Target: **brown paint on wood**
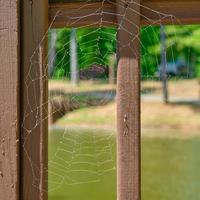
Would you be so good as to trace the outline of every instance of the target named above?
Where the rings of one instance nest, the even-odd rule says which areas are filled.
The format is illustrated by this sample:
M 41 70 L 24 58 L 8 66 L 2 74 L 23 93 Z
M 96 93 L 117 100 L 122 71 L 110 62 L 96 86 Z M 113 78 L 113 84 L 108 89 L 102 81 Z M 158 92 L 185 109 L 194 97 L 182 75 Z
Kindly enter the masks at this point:
M 47 150 L 48 122 L 47 118 L 48 114 L 48 92 L 47 85 L 48 79 L 46 61 L 47 38 L 44 37 L 48 28 L 48 0 L 35 0 L 26 1 L 22 1 L 22 68 L 22 80 L 21 82 L 22 86 L 21 90 L 22 100 L 22 119 L 23 123 L 21 128 L 22 134 L 22 153 L 21 172 L 22 176 L 21 187 L 21 200 L 47 200 Z
M 102 5 L 102 2 L 95 2 L 89 3 L 81 2 L 77 2 L 75 3 L 54 3 L 50 4 L 49 13 L 49 22 L 52 23 L 52 27 L 54 28 L 69 27 L 76 27 L 87 26 L 91 27 L 108 26 L 116 26 L 117 24 L 117 20 L 115 15 L 116 13 L 116 8 L 115 3 L 111 3 L 105 2 Z
M 0 89 L 1 93 L 0 98 L 0 199 L 5 200 L 19 200 L 19 168 L 18 163 L 19 158 L 18 154 L 19 146 L 19 95 L 19 38 L 19 1 L 15 0 L 6 1 L 4 0 L 0 0 L 0 58 L 1 62 L 0 67 Z
M 142 3 L 141 10 L 142 16 L 141 20 L 141 24 L 146 25 L 153 24 L 157 25 L 164 24 L 174 24 L 178 25 L 185 24 L 196 24 L 200 23 L 200 1 L 198 0 L 144 0 Z
M 123 2 L 125 1 L 118 0 L 118 13 L 124 17 L 118 17 L 118 43 L 118 65 L 117 88 L 117 128 L 118 132 L 117 139 L 117 197 L 118 200 L 140 200 L 141 197 L 140 192 L 140 84 L 139 53 L 140 49 L 139 40 L 140 12 L 139 0 L 134 0 L 134 3 L 129 3 L 129 1 Z M 130 23 L 129 19 L 132 19 L 132 23 Z
M 104 2 L 103 7 L 102 6 L 102 2 L 92 2 L 88 3 L 80 2 L 76 2 L 72 3 L 50 3 L 49 14 L 49 22 L 53 21 L 52 27 L 57 28 L 68 27 L 72 26 L 75 27 L 88 26 L 92 27 L 107 26 L 117 26 L 116 2 Z M 141 12 L 141 25 L 146 25 L 175 24 L 177 25 L 182 24 L 196 24 L 200 23 L 200 11 L 199 13 L 200 1 L 198 0 L 143 0 L 138 6 L 140 5 Z M 103 9 L 104 13 L 105 14 L 99 15 Z M 76 17 L 76 19 L 72 18 Z

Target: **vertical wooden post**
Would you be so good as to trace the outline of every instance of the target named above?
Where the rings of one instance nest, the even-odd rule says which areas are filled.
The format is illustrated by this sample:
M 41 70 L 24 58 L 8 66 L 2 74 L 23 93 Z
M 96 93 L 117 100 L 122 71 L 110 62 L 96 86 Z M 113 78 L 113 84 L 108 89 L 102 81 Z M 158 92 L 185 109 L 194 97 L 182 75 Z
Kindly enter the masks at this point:
M 21 40 L 22 46 L 22 59 L 21 82 L 22 86 L 21 88 L 22 102 L 21 106 L 22 112 L 22 140 L 22 150 L 21 175 L 22 179 L 21 184 L 21 196 L 20 200 L 47 200 L 47 146 L 48 122 L 47 118 L 48 114 L 48 91 L 47 87 L 48 77 L 48 70 L 46 66 L 47 42 L 45 37 L 48 27 L 48 0 L 24 0 L 22 3 L 22 16 L 21 20 L 22 32 L 22 36 Z
M 118 160 L 118 174 L 117 183 L 118 188 L 117 190 L 118 200 L 140 200 L 141 197 L 140 192 L 140 73 L 139 54 L 140 50 L 139 39 L 140 13 L 140 0 L 127 1 L 117 0 L 118 22 L 118 65 L 117 88 L 117 112 L 118 134 L 117 140 Z
M 11 1 L 0 0 L 0 67 L 0 89 L 1 93 L 0 98 L 0 199 L 5 200 L 19 200 L 19 170 L 18 163 L 19 158 L 18 154 L 19 146 L 19 83 L 19 43 L 19 0 L 9 0 Z

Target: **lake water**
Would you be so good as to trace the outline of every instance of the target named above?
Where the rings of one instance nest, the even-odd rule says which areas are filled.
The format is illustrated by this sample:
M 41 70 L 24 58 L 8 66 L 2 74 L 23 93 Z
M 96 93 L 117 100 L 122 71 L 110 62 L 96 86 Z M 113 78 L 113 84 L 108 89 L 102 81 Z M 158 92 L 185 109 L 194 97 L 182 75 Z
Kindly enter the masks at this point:
M 116 152 L 115 135 L 111 133 L 87 130 L 67 130 L 58 132 L 49 132 L 49 200 L 116 200 Z M 142 138 L 142 200 L 196 200 L 200 199 L 200 137 L 188 138 L 190 139 L 148 138 Z

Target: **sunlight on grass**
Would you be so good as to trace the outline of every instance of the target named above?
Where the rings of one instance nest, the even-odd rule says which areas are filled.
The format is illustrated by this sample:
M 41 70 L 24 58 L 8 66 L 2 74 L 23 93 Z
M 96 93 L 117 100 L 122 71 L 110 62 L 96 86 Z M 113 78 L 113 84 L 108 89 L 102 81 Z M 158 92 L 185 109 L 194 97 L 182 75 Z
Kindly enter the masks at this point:
M 107 84 L 107 82 L 89 81 L 81 81 L 79 85 L 75 86 L 71 85 L 69 81 L 65 80 L 49 80 L 49 90 L 57 90 L 62 91 L 66 93 L 73 93 L 88 92 L 97 91 L 108 90 L 106 91 L 115 90 L 117 86 Z M 199 95 L 198 90 L 200 86 L 199 85 L 198 79 L 181 79 L 175 80 L 177 79 L 170 79 L 172 80 L 168 80 L 168 84 L 170 96 L 174 96 L 181 97 L 185 96 L 193 98 L 199 99 Z M 142 81 L 141 84 L 141 89 L 142 93 L 144 93 L 162 96 L 162 86 L 160 81 L 153 80 L 150 80 L 146 81 Z
M 49 89 L 52 90 L 56 90 L 63 91 L 67 93 L 88 92 L 98 91 L 107 90 L 107 91 L 111 90 L 115 90 L 116 88 L 116 86 L 114 85 L 110 85 L 105 81 L 80 81 L 80 84 L 76 86 L 75 84 L 75 86 L 71 84 L 70 83 L 69 81 L 65 80 L 49 80 Z
M 198 135 L 200 128 L 200 123 L 199 107 L 194 105 L 186 104 L 170 104 L 156 103 L 142 102 L 141 105 L 142 111 L 141 115 L 142 129 L 142 133 L 146 135 L 155 135 L 169 137 L 173 136 L 180 137 L 189 137 L 193 135 Z M 92 107 L 88 108 L 84 108 L 68 113 L 62 118 L 56 123 L 60 125 L 73 126 L 79 126 L 83 125 L 87 127 L 105 127 L 115 130 L 116 128 L 116 103 L 109 103 L 108 105 Z
M 115 122 L 116 110 L 115 112 L 116 105 L 112 103 L 109 104 L 104 106 L 99 106 L 88 108 L 82 108 L 73 112 L 66 114 L 65 117 L 61 118 L 58 122 L 58 124 L 71 124 L 78 125 L 82 124 L 87 125 L 107 125 L 105 124 L 115 126 Z

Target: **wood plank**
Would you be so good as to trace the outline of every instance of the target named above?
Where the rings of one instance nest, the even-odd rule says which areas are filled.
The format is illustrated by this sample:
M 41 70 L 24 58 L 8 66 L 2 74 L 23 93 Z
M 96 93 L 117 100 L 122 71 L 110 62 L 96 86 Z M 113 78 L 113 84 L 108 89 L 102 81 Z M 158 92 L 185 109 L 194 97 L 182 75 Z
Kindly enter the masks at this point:
M 48 119 L 47 121 L 48 109 L 48 94 L 47 83 L 48 81 L 46 64 L 47 44 L 45 35 L 48 28 L 48 0 L 35 0 L 33 1 L 22 1 L 22 36 L 21 40 L 22 46 L 22 66 L 21 75 L 22 73 L 21 81 L 22 87 L 21 89 L 22 103 L 21 107 L 22 111 L 22 137 L 23 141 L 22 146 L 22 154 L 21 173 L 22 179 L 21 184 L 21 196 L 20 200 L 47 200 L 47 159 Z
M 5 200 L 19 200 L 19 158 L 18 154 L 19 148 L 19 95 L 19 25 L 19 0 L 9 0 L 11 1 L 0 0 L 0 58 L 1 62 L 0 67 L 0 89 L 1 93 L 0 98 L 0 199 Z
M 118 65 L 117 88 L 117 131 L 118 129 L 117 140 L 117 196 L 117 200 L 141 200 L 140 187 L 140 63 L 140 46 L 139 42 L 140 18 L 140 5 L 139 7 L 140 0 L 135 0 L 131 3 L 118 0 L 118 15 L 119 13 L 118 22 Z
M 176 25 L 183 24 L 196 24 L 200 23 L 200 1 L 198 0 L 144 0 L 142 4 L 141 10 L 142 16 L 141 20 L 141 24 L 146 25 L 153 24 L 157 25 L 164 24 L 178 24 Z
M 50 4 L 49 13 L 49 22 L 52 23 L 52 28 L 71 27 L 79 27 L 88 26 L 92 27 L 107 26 L 115 26 L 117 25 L 116 12 L 116 8 L 115 3 L 109 3 L 107 2 L 102 4 L 102 2 L 96 2 L 90 3 L 78 2 L 76 3 L 52 3 Z
M 109 1 L 105 1 L 102 6 L 102 2 L 94 2 L 86 3 L 82 2 L 70 3 L 51 3 L 49 9 L 49 22 L 55 21 L 51 26 L 55 28 L 70 27 L 81 27 L 86 25 L 99 27 L 100 26 L 117 26 L 116 2 Z M 200 1 L 196 0 L 144 0 L 140 3 L 141 11 L 141 25 L 147 25 L 174 24 L 196 24 L 200 23 Z

